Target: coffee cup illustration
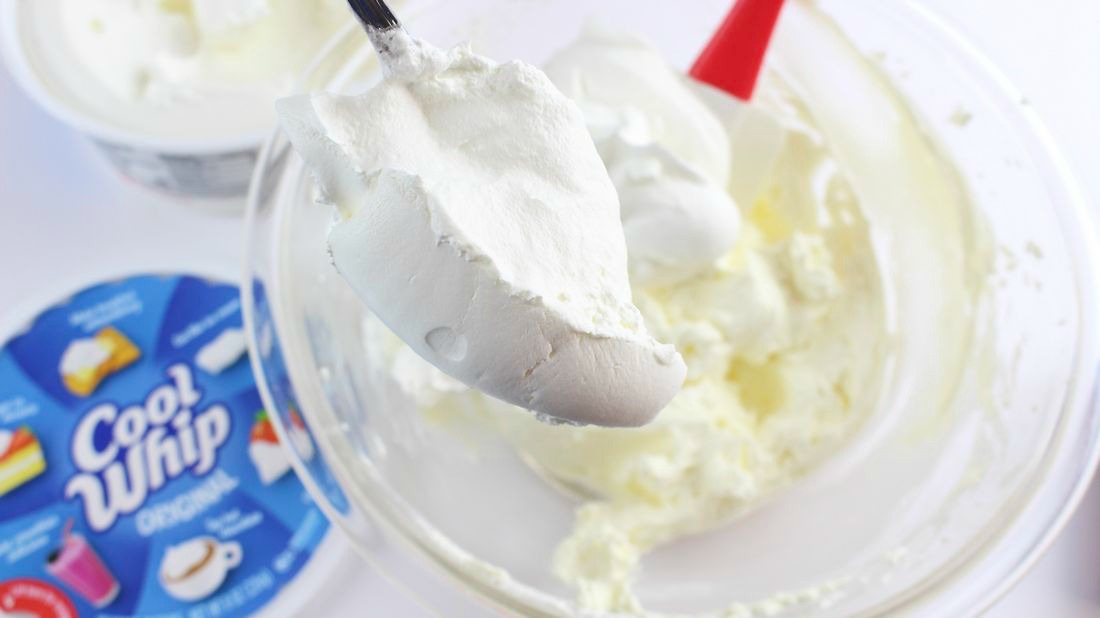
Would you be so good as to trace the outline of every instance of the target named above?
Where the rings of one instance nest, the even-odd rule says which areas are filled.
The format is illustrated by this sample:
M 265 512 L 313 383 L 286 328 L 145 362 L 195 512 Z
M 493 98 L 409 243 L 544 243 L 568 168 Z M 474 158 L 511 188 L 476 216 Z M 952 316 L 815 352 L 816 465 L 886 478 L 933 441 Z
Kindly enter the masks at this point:
M 204 599 L 211 595 L 224 583 L 229 571 L 241 563 L 244 551 L 238 542 L 220 543 L 213 538 L 204 536 L 191 539 L 180 544 L 169 547 L 162 559 L 159 574 L 159 578 L 162 588 L 171 596 L 181 601 L 192 602 Z
M 84 537 L 66 530 L 61 547 L 50 553 L 47 559 L 46 571 L 83 597 L 96 608 L 105 608 L 119 595 L 120 587 L 117 581 L 98 555 Z

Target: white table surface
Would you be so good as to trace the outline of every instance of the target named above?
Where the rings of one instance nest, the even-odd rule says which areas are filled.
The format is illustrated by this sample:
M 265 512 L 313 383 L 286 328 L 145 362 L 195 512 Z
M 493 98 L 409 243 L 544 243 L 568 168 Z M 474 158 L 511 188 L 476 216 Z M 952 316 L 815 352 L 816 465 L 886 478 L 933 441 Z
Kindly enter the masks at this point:
M 201 215 L 173 203 L 162 203 L 120 181 L 85 141 L 35 107 L 0 68 L 0 318 L 19 305 L 40 302 L 50 293 L 121 272 L 169 270 L 199 270 L 235 276 L 241 256 L 241 224 L 239 219 Z M 1100 0 L 924 0 L 950 18 L 982 47 L 1026 94 L 1066 152 L 1093 196 L 1100 196 Z M 998 618 L 1045 616 L 1100 617 L 1100 482 L 1096 482 L 1064 533 L 1034 570 L 986 615 Z M 344 572 L 328 582 L 313 616 L 423 616 L 430 615 L 352 556 Z

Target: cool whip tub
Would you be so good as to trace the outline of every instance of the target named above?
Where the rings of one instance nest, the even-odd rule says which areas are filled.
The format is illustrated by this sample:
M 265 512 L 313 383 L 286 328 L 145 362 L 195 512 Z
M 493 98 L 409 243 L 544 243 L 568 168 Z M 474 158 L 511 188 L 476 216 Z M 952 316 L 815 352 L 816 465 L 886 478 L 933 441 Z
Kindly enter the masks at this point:
M 300 484 L 255 388 L 242 338 L 237 288 L 193 276 L 134 276 L 87 288 L 22 324 L 0 349 L 0 571 L 0 591 L 4 611 L 50 617 L 96 615 L 164 615 L 186 611 L 193 615 L 245 616 L 266 608 L 291 616 L 314 594 L 343 554 L 326 540 L 329 524 Z M 287 432 L 301 458 L 317 459 L 306 424 L 298 417 Z
M 179 2 L 98 0 L 48 0 L 32 2 L 9 2 L 0 7 L 4 56 L 17 81 L 48 111 L 92 139 L 117 170 L 141 186 L 227 208 L 240 206 L 239 198 L 245 195 L 260 143 L 274 123 L 273 99 L 291 91 L 297 78 L 327 41 L 351 20 L 345 5 L 337 0 L 235 0 L 231 1 L 185 0 Z

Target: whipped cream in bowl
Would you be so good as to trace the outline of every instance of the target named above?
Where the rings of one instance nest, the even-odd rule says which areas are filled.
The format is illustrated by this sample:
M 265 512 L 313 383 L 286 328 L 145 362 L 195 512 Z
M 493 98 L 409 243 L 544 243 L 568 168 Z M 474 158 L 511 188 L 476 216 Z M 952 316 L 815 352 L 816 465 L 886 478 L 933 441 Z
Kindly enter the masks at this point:
M 319 458 L 294 464 L 364 552 L 414 588 L 425 601 L 448 614 L 492 615 L 492 606 L 523 615 L 853 615 L 909 611 L 937 615 L 980 606 L 1016 574 L 1074 499 L 1097 449 L 1089 432 L 1091 378 L 1080 370 L 1095 363 L 1094 241 L 1067 179 L 1030 124 L 986 105 L 1003 94 L 934 23 L 907 9 L 870 2 L 789 3 L 757 100 L 744 105 L 690 81 L 683 73 L 723 12 L 725 3 L 701 3 L 670 15 L 656 4 L 472 1 L 426 4 L 405 20 L 409 30 L 449 50 L 411 81 L 360 80 L 344 70 L 319 93 L 283 104 L 289 122 L 271 141 L 253 187 L 245 305 L 253 358 L 268 408 L 298 408 L 315 431 Z M 569 279 L 521 271 L 512 258 L 556 256 L 543 270 L 570 264 L 619 264 L 629 283 L 613 298 L 628 299 L 649 339 L 673 346 L 685 365 L 682 380 L 650 423 L 622 428 L 549 425 L 462 371 L 473 345 L 493 346 L 522 377 L 531 336 L 515 329 L 515 306 L 484 295 L 483 282 L 531 291 L 530 305 L 550 315 L 555 281 L 594 290 L 591 271 Z M 561 226 L 541 219 L 522 200 L 496 201 L 541 142 L 528 125 L 477 124 L 495 109 L 468 86 L 510 66 L 472 58 L 523 59 L 569 100 L 605 173 L 599 185 L 614 188 L 624 256 L 590 255 L 542 244 L 550 229 L 570 242 L 609 237 L 607 209 L 595 209 L 589 222 L 564 205 Z M 425 104 L 438 91 L 477 103 L 484 117 Z M 424 575 L 416 558 L 451 575 L 459 586 Z M 949 119 L 960 104 L 976 119 L 964 128 Z M 406 158 L 411 151 L 447 161 L 439 167 Z M 383 541 L 365 531 L 367 521 L 382 524 Z M 535 187 L 546 167 L 522 178 Z M 503 102 L 517 94 L 501 80 Z M 945 71 L 942 54 L 961 59 Z

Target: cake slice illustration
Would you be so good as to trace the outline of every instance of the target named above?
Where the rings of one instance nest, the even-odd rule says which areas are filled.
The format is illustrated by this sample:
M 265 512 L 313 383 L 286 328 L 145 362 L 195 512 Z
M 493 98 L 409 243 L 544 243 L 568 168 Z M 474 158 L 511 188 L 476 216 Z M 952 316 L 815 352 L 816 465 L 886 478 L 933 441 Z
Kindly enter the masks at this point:
M 0 497 L 21 486 L 44 472 L 46 468 L 46 462 L 40 442 L 29 427 L 23 426 L 13 431 L 9 430 L 0 430 Z
M 122 333 L 113 327 L 104 327 L 92 337 L 73 340 L 67 347 L 61 358 L 59 369 L 64 385 L 72 394 L 82 397 L 90 396 L 108 376 L 119 371 L 140 359 L 141 353 L 137 346 Z
M 270 418 L 265 410 L 261 410 L 256 415 L 250 435 L 249 446 L 249 456 L 253 463 L 263 484 L 268 485 L 276 481 L 290 470 L 290 462 L 287 454 L 279 442 L 274 426 Z

